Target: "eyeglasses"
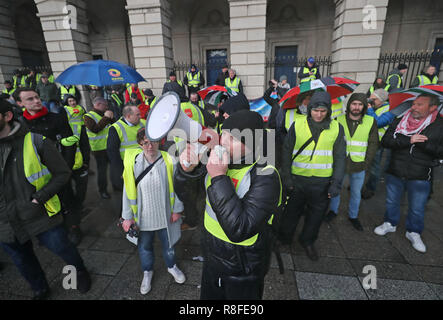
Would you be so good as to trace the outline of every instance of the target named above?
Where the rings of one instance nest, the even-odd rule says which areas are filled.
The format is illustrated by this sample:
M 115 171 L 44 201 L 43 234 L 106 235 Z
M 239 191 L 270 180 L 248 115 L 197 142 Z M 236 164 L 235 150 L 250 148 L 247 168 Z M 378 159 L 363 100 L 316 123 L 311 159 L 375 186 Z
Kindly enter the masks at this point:
M 154 146 L 158 143 L 157 142 L 145 141 L 144 140 L 141 144 L 144 146 L 150 146 L 148 145 Z

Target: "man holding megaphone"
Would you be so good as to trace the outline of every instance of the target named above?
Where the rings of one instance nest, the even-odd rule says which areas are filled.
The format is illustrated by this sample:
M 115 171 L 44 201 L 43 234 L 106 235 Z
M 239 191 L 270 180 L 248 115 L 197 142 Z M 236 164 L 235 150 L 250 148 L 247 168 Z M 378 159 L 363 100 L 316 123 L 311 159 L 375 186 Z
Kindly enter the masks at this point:
M 264 278 L 269 268 L 271 249 L 271 233 L 270 226 L 281 202 L 281 182 L 277 171 L 274 167 L 259 163 L 256 150 L 263 147 L 263 140 L 255 135 L 256 130 L 263 130 L 263 120 L 258 113 L 243 109 L 225 120 L 219 145 L 211 150 L 206 166 L 207 173 L 205 178 L 206 200 L 202 238 L 202 247 L 204 258 L 201 288 L 201 300 L 222 299 L 262 299 L 264 284 Z M 191 176 L 197 167 L 201 166 L 195 148 L 192 144 L 188 144 L 180 156 L 180 163 L 177 179 L 181 175 Z M 244 140 L 243 131 L 253 132 L 252 143 Z

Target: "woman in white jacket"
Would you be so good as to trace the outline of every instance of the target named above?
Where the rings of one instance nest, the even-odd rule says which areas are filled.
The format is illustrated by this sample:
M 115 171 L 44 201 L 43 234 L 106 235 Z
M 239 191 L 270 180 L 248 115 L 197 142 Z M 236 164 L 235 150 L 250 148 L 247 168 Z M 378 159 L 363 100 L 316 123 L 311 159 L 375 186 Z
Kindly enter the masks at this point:
M 181 234 L 180 226 L 182 222 L 181 215 L 183 211 L 183 204 L 175 194 L 173 184 L 173 177 L 177 168 L 168 152 L 159 151 L 159 142 L 152 142 L 146 139 L 144 127 L 137 133 L 137 141 L 143 149 L 129 149 L 125 152 L 123 177 L 124 181 L 122 216 L 124 220 L 123 228 L 127 233 L 133 223 L 139 231 L 138 240 L 138 250 L 144 275 L 140 290 L 141 294 L 147 294 L 151 289 L 154 259 L 153 242 L 156 233 L 162 244 L 163 256 L 169 272 L 174 278 L 177 283 L 184 283 L 186 279 L 184 274 L 176 265 L 174 246 L 180 238 Z

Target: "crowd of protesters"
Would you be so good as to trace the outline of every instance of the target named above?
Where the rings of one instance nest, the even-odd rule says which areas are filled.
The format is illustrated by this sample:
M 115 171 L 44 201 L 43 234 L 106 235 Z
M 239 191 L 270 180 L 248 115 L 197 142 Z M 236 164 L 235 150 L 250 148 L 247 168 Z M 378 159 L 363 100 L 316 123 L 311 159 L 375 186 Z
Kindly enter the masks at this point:
M 138 251 L 143 273 L 140 294 L 150 293 L 153 275 L 154 255 L 153 238 L 158 235 L 167 269 L 177 283 L 185 283 L 186 277 L 180 269 L 174 247 L 181 237 L 181 232 L 194 230 L 202 223 L 202 250 L 204 258 L 201 299 L 262 299 L 265 276 L 269 268 L 271 251 L 275 243 L 291 244 L 302 215 L 305 222 L 298 239 L 311 260 L 319 260 L 315 244 L 322 223 L 332 223 L 339 212 L 344 177 L 349 177 L 350 193 L 347 211 L 351 225 L 358 231 L 366 230 L 359 219 L 360 200 L 374 196 L 380 176 L 386 175 L 386 214 L 373 233 L 382 236 L 395 231 L 399 223 L 401 198 L 407 191 L 409 203 L 405 235 L 415 250 L 425 254 L 426 247 L 421 236 L 424 226 L 425 207 L 431 193 L 433 171 L 443 157 L 443 120 L 439 112 L 440 102 L 436 96 L 426 93 L 418 95 L 407 112 L 397 119 L 389 110 L 388 94 L 403 89 L 407 65 L 400 64 L 386 77 L 379 75 L 367 93 L 353 93 L 346 99 L 332 99 L 328 92 L 310 91 L 300 94 L 293 109 L 282 109 L 278 102 L 290 88 L 286 75 L 272 81 L 262 97 L 272 107 L 268 123 L 256 112 L 250 111 L 241 80 L 234 70 L 224 65 L 216 83 L 234 92 L 233 97 L 223 96 L 212 111 L 197 93 L 205 84 L 203 73 L 193 64 L 181 82 L 173 70 L 164 85 L 162 93 L 175 92 L 180 99 L 181 110 L 191 119 L 219 134 L 225 151 L 221 156 L 210 150 L 208 165 L 201 164 L 193 146 L 185 141 L 176 141 L 178 152 L 170 155 L 164 142 L 150 141 L 145 133 L 146 119 L 159 100 L 150 89 L 141 90 L 136 83 L 104 87 L 88 86 L 84 94 L 89 94 L 91 106 L 81 106 L 81 90 L 75 86 L 58 86 L 51 74 L 30 70 L 25 75 L 16 70 L 12 79 L 6 82 L 0 101 L 0 244 L 10 256 L 22 275 L 30 283 L 35 299 L 46 299 L 51 293 L 43 270 L 33 251 L 31 238 L 36 237 L 45 246 L 78 270 L 78 291 L 87 292 L 91 286 L 91 279 L 76 248 L 82 238 L 81 224 L 88 185 L 90 154 L 94 155 L 99 196 L 105 200 L 112 198 L 108 186 L 108 168 L 114 197 L 122 198 L 118 211 L 124 231 L 136 235 Z M 265 141 L 254 137 L 253 146 L 246 145 L 242 138 L 230 132 L 234 129 L 263 131 L 275 129 L 276 164 L 259 164 L 254 151 L 264 148 Z M 298 73 L 300 84 L 321 78 L 315 59 L 310 58 Z M 429 66 L 412 81 L 414 86 L 439 83 L 435 67 Z M 197 206 L 199 198 L 207 198 L 203 213 Z M 251 164 L 244 161 L 249 154 L 253 154 Z M 241 160 L 239 164 L 230 164 L 234 160 Z

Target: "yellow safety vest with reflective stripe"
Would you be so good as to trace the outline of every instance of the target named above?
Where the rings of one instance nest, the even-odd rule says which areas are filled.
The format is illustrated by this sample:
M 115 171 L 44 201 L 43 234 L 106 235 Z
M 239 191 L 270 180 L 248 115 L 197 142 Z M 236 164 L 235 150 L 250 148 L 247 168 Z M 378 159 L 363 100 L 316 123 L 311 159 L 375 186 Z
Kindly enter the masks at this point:
M 430 78 L 425 75 L 418 75 L 417 77 L 419 80 L 419 85 L 422 86 L 422 85 L 437 84 L 438 82 L 438 77 L 436 76 L 434 76 L 432 81 L 431 82 Z
M 120 119 L 112 125 L 115 129 L 120 139 L 120 154 L 122 161 L 124 158 L 125 150 L 130 149 L 136 149 L 141 147 L 137 142 L 137 133 L 140 128 L 145 128 L 146 120 L 140 118 L 140 123 L 135 126 L 129 126 L 126 122 Z
M 20 82 L 17 76 L 13 76 L 13 88 L 15 89 L 20 86 L 23 87 L 27 86 L 26 85 L 26 82 L 27 76 L 21 76 L 20 78 Z
M 107 125 L 104 129 L 97 133 L 95 133 L 91 131 L 87 128 L 87 133 L 91 149 L 91 151 L 99 151 L 106 150 L 107 146 L 107 143 L 108 133 L 110 125 Z M 96 112 L 92 110 L 83 116 L 87 116 L 94 120 L 96 124 L 101 120 L 103 116 L 100 115 Z
M 372 126 L 374 122 L 374 118 L 365 114 L 362 119 L 362 123 L 358 125 L 355 131 L 353 136 L 351 137 L 349 129 L 347 123 L 345 114 L 336 119 L 344 128 L 346 143 L 347 147 L 346 148 L 347 156 L 349 156 L 353 162 L 364 162 L 365 160 L 367 147 L 368 147 L 369 134 Z
M 304 116 L 296 111 L 298 110 L 296 109 L 289 109 L 286 111 L 285 118 L 285 124 L 286 132 L 288 132 L 292 124 L 295 120 L 297 117 Z
M 204 218 L 204 228 L 215 237 L 226 242 L 236 245 L 247 246 L 253 245 L 256 241 L 259 235 L 258 233 L 255 235 L 241 242 L 235 243 L 228 238 L 220 224 L 214 211 L 213 210 L 206 191 L 206 204 Z M 234 185 L 236 193 L 241 200 L 249 190 L 250 186 L 250 171 L 254 168 L 255 163 L 240 169 L 229 169 L 226 174 L 232 181 Z M 205 187 L 207 191 L 211 184 L 211 177 L 207 173 L 205 180 Z M 280 194 L 278 206 L 281 206 L 282 196 L 282 185 L 280 179 Z M 261 170 L 263 171 L 269 168 L 273 168 L 278 174 L 278 172 L 273 166 L 267 166 Z M 268 224 L 272 224 L 274 214 L 268 221 Z
M 54 83 L 54 76 L 52 73 L 48 78 L 48 80 L 50 83 Z
M 333 173 L 333 147 L 339 133 L 339 123 L 336 121 L 331 121 L 329 129 L 323 130 L 320 135 L 317 144 L 313 141 L 301 152 L 292 160 L 291 174 L 309 177 L 313 176 L 318 177 L 331 177 Z M 307 116 L 303 115 L 295 120 L 294 127 L 296 138 L 296 142 L 293 151 L 293 157 L 298 151 L 312 136 L 307 120 Z
M 226 77 L 225 82 L 225 86 L 236 92 L 239 92 L 239 87 L 240 79 L 236 76 L 233 80 L 232 82 L 229 76 L 227 79 Z
M 144 151 L 141 149 L 128 149 L 125 153 L 124 161 L 124 165 L 123 178 L 125 189 L 126 195 L 133 213 L 135 222 L 138 223 L 138 217 L 137 194 L 137 187 L 135 183 L 134 168 L 135 160 L 138 155 Z M 160 151 L 162 157 L 165 163 L 166 167 L 168 182 L 170 204 L 171 214 L 173 211 L 175 200 L 175 196 L 173 178 L 173 160 L 171 156 L 166 152 Z
M 200 71 L 199 71 L 195 73 L 193 77 L 191 72 L 187 72 L 186 77 L 187 75 L 188 82 L 188 86 L 191 87 L 198 87 L 200 83 Z
M 9 92 L 8 89 L 5 88 L 2 92 L 3 93 L 7 94 L 11 96 L 12 96 L 16 89 L 17 88 L 11 88 L 11 89 Z
M 111 93 L 111 98 L 116 102 L 119 107 L 123 105 L 123 103 L 119 96 L 118 95 L 118 94 L 113 93 L 112 95 Z
M 38 153 L 36 143 L 35 145 L 36 134 L 28 132 L 25 136 L 24 140 L 23 153 L 24 171 L 26 178 L 30 184 L 34 186 L 37 192 L 47 185 L 51 179 L 52 176 L 46 166 L 41 163 L 40 157 Z M 57 195 L 55 195 L 47 201 L 44 206 L 49 217 L 51 217 L 60 212 L 61 208 L 61 204 L 59 199 Z
M 388 76 L 386 83 L 388 83 L 386 87 L 384 89 L 387 91 L 389 91 L 391 85 L 390 84 L 390 80 L 393 76 L 397 76 L 398 78 L 397 89 L 401 87 L 402 79 L 400 75 L 396 74 L 391 74 L 393 75 Z
M 331 115 L 331 119 L 335 119 L 342 115 L 343 113 L 343 103 L 341 100 L 340 102 L 332 104 L 331 107 L 332 111 Z
M 152 103 L 148 104 L 148 99 L 147 101 L 146 99 L 146 104 L 150 105 L 149 106 L 151 111 L 157 101 L 157 97 L 153 97 L 155 98 L 150 102 Z
M 83 117 L 86 111 L 79 104 L 75 108 L 68 106 L 64 106 L 67 116 L 69 124 L 73 132 L 73 135 L 79 140 L 76 144 L 76 148 L 75 159 L 74 164 L 72 169 L 77 170 L 83 166 L 83 157 L 79 145 L 80 138 L 81 132 L 81 128 L 84 124 Z
M 183 87 L 183 83 L 179 80 L 174 81 L 176 82 L 182 87 Z M 170 80 L 165 81 L 168 83 L 173 82 Z
M 313 74 L 300 80 L 300 82 L 304 82 L 311 81 L 316 79 L 317 68 L 315 68 L 309 69 L 308 67 L 304 67 L 303 72 L 305 74 L 310 73 L 308 72 L 313 72 Z
M 383 105 L 376 110 L 375 111 L 376 115 L 379 116 L 389 111 L 389 104 L 384 104 L 386 105 Z M 379 141 L 381 141 L 382 138 L 387 130 L 389 126 L 388 124 L 387 126 L 380 128 L 378 128 Z
M 146 99 L 146 98 L 142 90 L 140 89 L 139 88 L 139 92 L 141 96 L 142 100 L 143 103 Z M 130 86 L 126 89 L 128 90 L 129 98 L 130 98 L 133 92 L 133 90 L 132 86 Z
M 195 121 L 196 121 L 203 126 L 205 125 L 204 123 L 204 119 L 203 114 L 200 109 L 190 102 L 184 102 L 180 104 L 180 106 L 183 112 L 190 118 Z
M 64 102 L 66 94 L 67 95 L 70 95 L 75 96 L 76 92 L 76 90 L 75 86 L 70 87 L 69 90 L 64 87 L 66 86 L 61 86 L 60 88 L 61 98 Z

